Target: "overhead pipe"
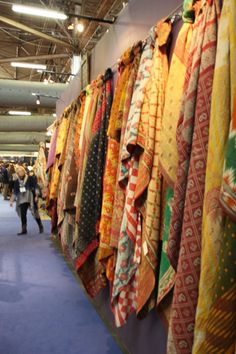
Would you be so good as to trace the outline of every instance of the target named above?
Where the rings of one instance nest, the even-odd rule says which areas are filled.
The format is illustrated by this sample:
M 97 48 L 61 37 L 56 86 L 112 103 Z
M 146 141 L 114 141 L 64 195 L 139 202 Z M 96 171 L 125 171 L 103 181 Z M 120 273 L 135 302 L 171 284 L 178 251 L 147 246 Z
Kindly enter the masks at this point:
M 45 134 L 47 133 L 31 132 L 30 134 L 27 132 L 8 132 L 8 135 L 4 132 L 0 132 L 0 144 L 20 144 L 33 145 L 38 144 L 41 142 L 46 142 L 50 141 L 50 137 Z
M 38 143 L 37 145 L 33 145 L 17 144 L 0 144 L 0 150 L 1 152 L 6 151 L 10 151 L 27 152 L 37 152 L 39 149 Z
M 54 122 L 55 118 L 51 115 L 44 115 L 38 116 L 40 115 L 24 116 L 12 116 L 6 115 L 4 116 L 0 116 L 0 132 L 46 132 L 47 128 Z
M 36 100 L 35 96 L 31 96 L 33 92 L 39 94 L 41 103 L 41 107 L 54 108 L 57 100 L 67 88 L 67 84 L 63 84 L 55 83 L 46 85 L 41 82 L 22 81 L 12 80 L 8 80 L 0 79 L 0 106 L 7 107 L 21 106 L 36 107 Z

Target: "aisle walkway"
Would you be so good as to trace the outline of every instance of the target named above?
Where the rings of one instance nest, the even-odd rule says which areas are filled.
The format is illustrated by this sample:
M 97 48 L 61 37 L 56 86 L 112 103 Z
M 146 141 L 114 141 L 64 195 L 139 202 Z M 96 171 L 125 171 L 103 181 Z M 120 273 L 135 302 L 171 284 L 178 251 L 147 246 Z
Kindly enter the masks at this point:
M 36 223 L 30 217 L 29 224 L 29 232 L 27 236 L 17 237 L 16 234 L 19 229 L 19 222 L 14 209 L 10 208 L 9 202 L 3 200 L 0 194 L 0 354 L 120 354 L 120 350 L 94 309 L 87 299 L 65 262 L 62 256 L 55 248 L 49 237 L 49 223 L 45 235 L 38 235 Z

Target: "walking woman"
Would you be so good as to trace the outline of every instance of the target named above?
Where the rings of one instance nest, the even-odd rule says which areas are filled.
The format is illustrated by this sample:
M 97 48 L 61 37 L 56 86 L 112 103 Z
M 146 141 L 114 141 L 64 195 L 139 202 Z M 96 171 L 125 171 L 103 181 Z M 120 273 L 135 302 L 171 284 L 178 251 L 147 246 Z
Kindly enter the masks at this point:
M 38 199 L 37 182 L 35 178 L 26 174 L 25 167 L 19 166 L 16 171 L 17 177 L 14 183 L 13 192 L 10 203 L 12 207 L 14 199 L 16 200 L 16 210 L 18 214 L 21 219 L 22 226 L 22 230 L 16 235 L 22 235 L 27 234 L 27 211 L 29 207 L 39 227 L 39 233 L 43 233 L 44 229 L 43 228 L 42 222 L 39 215 L 37 203 Z

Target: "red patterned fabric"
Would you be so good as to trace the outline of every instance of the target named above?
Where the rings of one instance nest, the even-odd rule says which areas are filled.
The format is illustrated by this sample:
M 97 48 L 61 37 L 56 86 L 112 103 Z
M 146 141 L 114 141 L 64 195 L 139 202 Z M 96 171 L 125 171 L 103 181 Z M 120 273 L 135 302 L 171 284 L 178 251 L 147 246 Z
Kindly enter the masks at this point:
M 208 138 L 212 85 L 215 62 L 219 8 L 216 0 L 210 6 L 207 2 L 203 5 L 201 13 L 196 20 L 193 30 L 193 38 L 186 76 L 182 109 L 178 125 L 177 138 L 179 157 L 177 179 L 174 190 L 174 198 L 169 239 L 169 257 L 173 267 L 177 270 L 172 309 L 168 345 L 168 353 L 182 353 L 190 354 L 192 351 L 195 317 L 198 295 L 198 288 L 200 271 L 201 249 L 201 236 L 202 216 L 205 180 Z

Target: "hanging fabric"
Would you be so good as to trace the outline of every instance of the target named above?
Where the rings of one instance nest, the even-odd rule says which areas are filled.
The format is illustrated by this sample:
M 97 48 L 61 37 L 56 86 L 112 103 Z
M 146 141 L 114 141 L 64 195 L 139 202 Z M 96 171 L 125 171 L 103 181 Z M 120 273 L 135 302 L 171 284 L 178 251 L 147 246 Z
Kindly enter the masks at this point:
M 143 220 L 142 223 L 142 247 L 141 262 L 139 267 L 138 286 L 137 292 L 138 296 L 137 301 L 137 314 L 144 308 L 144 314 L 156 306 L 156 293 L 157 289 L 156 285 L 158 261 L 158 249 L 160 238 L 161 216 L 161 202 L 162 180 L 159 165 L 160 141 L 160 135 L 165 97 L 165 92 L 168 74 L 168 65 L 167 50 L 171 28 L 171 23 L 168 21 L 160 21 L 156 27 L 156 32 L 157 36 L 150 78 L 145 89 L 144 101 L 142 107 L 137 139 L 137 144 L 141 152 L 138 170 L 138 175 L 137 184 L 135 192 L 136 207 L 140 208 Z
M 97 109 L 97 105 L 102 92 L 101 91 L 102 83 L 101 76 L 96 79 L 98 80 L 92 82 L 90 86 L 91 92 L 86 99 L 86 104 L 88 98 L 88 104 L 85 108 L 85 111 L 82 124 L 80 140 L 79 144 L 80 148 L 79 163 L 77 185 L 76 195 L 75 199 L 76 215 L 76 220 L 78 223 L 80 214 L 81 198 L 82 188 L 84 177 L 88 156 L 89 147 L 93 136 L 92 131 L 92 127 L 95 117 Z M 77 242 L 78 232 L 73 239 Z
M 168 353 L 192 353 L 195 317 L 198 295 L 198 288 L 200 272 L 201 248 L 202 218 L 203 202 L 205 186 L 205 180 L 210 112 L 212 85 L 215 62 L 218 22 L 220 11 L 219 0 L 202 2 L 199 15 L 196 14 L 196 18 L 193 28 L 193 36 L 185 82 L 182 106 L 177 131 L 177 140 L 179 157 L 176 183 L 174 189 L 174 196 L 169 239 L 169 255 L 172 266 L 177 272 L 176 276 L 169 330 L 168 343 Z
M 231 354 L 235 353 L 236 304 L 236 228 L 233 216 L 233 206 L 230 201 L 225 208 L 225 199 L 223 203 L 224 209 L 222 209 L 222 200 L 225 184 L 229 182 L 227 190 L 231 194 L 230 189 L 234 186 L 235 174 L 235 126 L 236 62 L 236 4 L 234 0 L 224 0 L 219 29 L 215 72 L 214 76 L 208 153 L 205 194 L 203 215 L 201 272 L 194 338 L 193 353 L 224 353 Z M 230 180 L 224 178 L 230 173 Z
M 76 268 L 82 279 L 88 292 L 94 297 L 100 289 L 105 286 L 104 268 L 98 260 L 97 256 L 94 252 L 97 248 L 99 244 L 98 233 L 99 235 L 99 225 L 101 213 L 103 182 L 103 174 L 105 163 L 107 148 L 107 132 L 109 121 L 112 102 L 112 72 L 108 68 L 103 79 L 102 91 L 92 129 L 94 135 L 90 145 L 82 190 L 80 214 L 79 217 L 78 234 Z M 86 266 L 88 257 L 92 258 Z M 89 277 L 89 282 L 86 278 L 87 274 Z M 93 259 L 96 263 L 93 265 Z
M 121 222 L 124 209 L 124 202 L 125 196 L 123 188 L 120 191 L 117 174 L 119 161 L 119 150 L 122 145 L 124 133 L 132 97 L 133 87 L 136 77 L 141 54 L 142 43 L 140 42 L 135 44 L 129 54 L 129 58 L 124 61 L 124 57 L 121 58 L 119 65 L 123 64 L 122 75 L 124 75 L 124 65 L 126 65 L 126 70 L 128 73 L 126 80 L 126 84 L 124 87 L 120 98 L 118 116 L 122 122 L 122 126 L 120 129 L 120 124 L 116 124 L 117 129 L 122 131 L 117 135 L 120 136 L 120 143 L 112 136 L 108 136 L 108 149 L 105 169 L 104 180 L 103 202 L 100 229 L 100 236 L 99 259 L 105 263 L 106 263 L 106 270 L 107 278 L 112 282 L 114 278 L 115 260 L 115 249 L 110 245 L 112 222 L 113 217 L 116 220 L 115 225 L 120 231 Z M 118 79 L 117 85 L 121 85 L 121 79 Z M 117 91 L 114 96 L 117 98 Z
M 152 65 L 153 52 L 155 41 L 155 32 L 153 27 L 150 32 L 147 40 L 143 49 L 136 81 L 134 85 L 134 89 L 128 118 L 124 135 L 123 145 L 121 148 L 121 160 L 119 181 L 123 184 L 127 184 L 125 198 L 124 209 L 122 217 L 121 227 L 117 234 L 111 233 L 111 244 L 117 251 L 117 255 L 114 280 L 112 284 L 112 294 L 111 301 L 116 325 L 121 326 L 125 323 L 130 313 L 136 310 L 137 294 L 137 280 L 136 275 L 137 267 L 140 262 L 140 254 L 141 218 L 134 206 L 134 194 L 137 178 L 138 158 L 129 154 L 129 161 L 123 161 L 123 151 L 127 151 L 126 146 L 131 137 L 131 133 L 133 138 L 137 137 L 139 118 L 140 120 L 141 107 L 144 96 L 143 90 L 150 76 L 150 68 Z M 115 219 L 111 220 L 115 223 Z

